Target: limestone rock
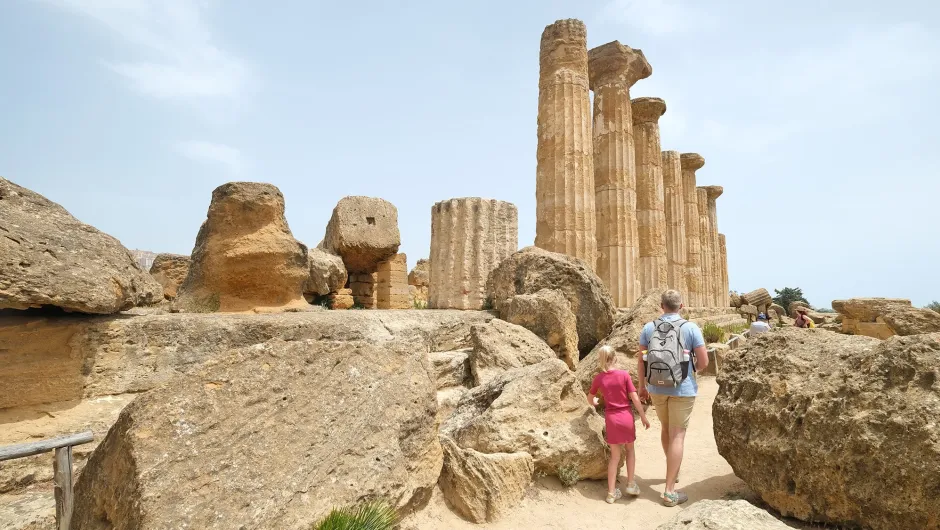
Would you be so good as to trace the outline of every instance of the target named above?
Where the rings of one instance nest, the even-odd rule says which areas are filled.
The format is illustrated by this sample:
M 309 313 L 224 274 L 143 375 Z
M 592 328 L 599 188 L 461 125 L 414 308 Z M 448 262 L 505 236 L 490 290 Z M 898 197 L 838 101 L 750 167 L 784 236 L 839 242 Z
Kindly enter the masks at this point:
M 364 498 L 383 497 L 400 509 L 418 509 L 428 500 L 440 474 L 443 456 L 434 419 L 437 406 L 433 388 L 414 346 L 406 343 L 317 346 L 318 340 L 273 341 L 234 350 L 206 364 L 196 373 L 144 394 L 129 405 L 91 458 L 77 483 L 73 529 L 114 528 L 305 528 L 336 506 L 352 505 Z
M 682 293 L 687 307 L 702 307 L 707 306 L 704 279 L 704 271 L 703 250 L 701 243 L 700 222 L 701 216 L 699 211 L 696 188 L 697 184 L 696 172 L 704 166 L 706 160 L 698 153 L 681 153 L 680 158 L 680 164 L 682 175 L 682 189 L 685 212 L 687 247 L 687 292 Z
M 842 332 L 879 338 L 886 338 L 893 335 L 905 336 L 924 333 L 940 332 L 940 314 L 929 309 L 913 307 L 910 300 L 902 299 L 872 298 L 856 298 L 847 300 L 837 300 L 832 302 L 832 307 L 842 315 Z
M 508 371 L 473 389 L 462 399 L 454 412 L 442 427 L 442 433 L 452 438 L 461 448 L 472 449 L 484 453 L 505 453 L 526 452 L 532 456 L 536 470 L 554 476 L 561 465 L 573 465 L 582 479 L 606 478 L 606 447 L 603 436 L 604 420 L 590 407 L 573 374 L 561 360 L 552 358 L 537 364 Z
M 771 304 L 770 309 L 775 312 L 778 318 L 781 318 L 786 315 L 786 310 L 781 306 L 775 303 Z
M 322 296 L 337 292 L 344 287 L 347 281 L 347 273 L 341 257 L 319 248 L 309 248 L 308 252 L 309 276 L 304 284 L 303 291 L 306 296 Z
M 471 380 L 471 372 L 469 363 L 470 349 L 464 350 L 441 352 L 433 352 L 429 354 L 429 360 L 431 364 L 431 368 L 429 372 L 435 382 L 437 389 L 442 389 L 459 386 L 466 386 Z
M 449 503 L 464 517 L 475 523 L 491 522 L 506 514 L 518 505 L 532 481 L 534 467 L 532 457 L 526 452 L 485 454 L 471 449 L 462 449 L 451 439 L 443 436 L 444 462 L 443 469 L 439 482 L 442 493 Z
M 328 306 L 330 309 L 337 310 L 342 310 L 351 309 L 355 304 L 355 300 L 351 289 L 347 288 L 337 289 L 337 292 L 329 294 L 327 298 Z
M 743 303 L 740 294 L 735 292 L 730 293 L 730 306 L 732 307 L 739 308 Z
M 658 526 L 656 530 L 790 530 L 791 527 L 778 520 L 768 512 L 757 507 L 745 500 L 703 500 L 694 503 L 681 511 L 669 521 Z
M 163 286 L 163 294 L 166 299 L 171 300 L 175 298 L 179 287 L 187 275 L 190 264 L 190 257 L 182 255 L 162 253 L 156 256 L 150 269 L 150 273 L 153 278 Z
M 213 191 L 206 221 L 202 225 L 197 236 L 189 272 L 179 289 L 177 301 L 180 308 L 188 312 L 225 312 L 274 309 L 306 306 L 302 288 L 310 275 L 307 248 L 293 238 L 284 215 L 284 199 L 279 189 L 270 184 L 245 182 L 232 182 L 220 186 Z
M 400 234 L 398 224 L 398 215 L 396 207 L 384 199 L 360 196 L 348 196 L 340 200 L 334 209 L 323 240 L 323 247 L 342 257 L 348 273 L 367 273 L 374 272 L 376 265 L 381 261 L 389 258 L 396 254 L 400 245 Z
M 768 306 L 773 303 L 772 298 L 767 290 L 763 288 L 760 288 L 741 295 L 742 302 L 751 305 L 758 307 L 764 306 Z
M 419 259 L 414 267 L 408 275 L 408 281 L 409 285 L 425 287 L 430 286 L 430 263 L 428 259 Z
M 378 263 L 375 275 L 376 279 L 376 308 L 381 309 L 411 309 L 414 305 L 407 285 L 407 258 L 405 254 L 400 253 Z
M 531 294 L 521 294 L 508 299 L 500 308 L 500 317 L 505 321 L 522 326 L 543 339 L 573 371 L 576 367 L 579 359 L 576 317 L 571 311 L 569 302 L 559 290 L 543 289 Z
M 473 347 L 469 360 L 474 386 L 484 384 L 509 369 L 522 367 L 557 357 L 545 342 L 526 328 L 497 319 L 493 319 L 489 323 L 471 326 L 471 336 Z
M 155 304 L 163 299 L 163 289 L 148 273 L 141 268 L 117 239 L 77 220 L 62 207 L 39 194 L 0 177 L 0 309 L 24 310 L 31 308 L 55 307 L 70 312 L 111 314 L 137 306 Z
M 612 328 L 615 310 L 609 292 L 591 268 L 582 261 L 572 257 L 547 251 L 534 247 L 528 247 L 513 254 L 502 262 L 490 275 L 487 284 L 487 292 L 493 302 L 494 308 L 499 309 L 510 298 L 519 294 L 530 294 L 546 288 L 560 290 L 568 300 L 577 319 L 578 349 L 582 356 L 588 353 L 592 347 L 609 334 Z
M 940 413 L 940 333 L 893 338 L 883 341 L 816 330 L 787 328 L 759 336 L 740 353 L 729 356 L 718 380 L 720 389 L 712 410 L 718 450 L 735 471 L 764 501 L 783 514 L 805 520 L 878 530 L 904 528 L 937 528 L 940 518 L 934 501 L 940 494 L 940 431 L 935 422 Z
M 636 210 L 639 244 L 639 255 L 638 264 L 641 292 L 656 288 L 666 288 L 668 284 L 668 265 L 666 239 L 667 228 L 660 135 L 659 119 L 666 111 L 666 103 L 660 98 L 641 97 L 632 100 L 632 112 L 635 154 L 637 199 Z

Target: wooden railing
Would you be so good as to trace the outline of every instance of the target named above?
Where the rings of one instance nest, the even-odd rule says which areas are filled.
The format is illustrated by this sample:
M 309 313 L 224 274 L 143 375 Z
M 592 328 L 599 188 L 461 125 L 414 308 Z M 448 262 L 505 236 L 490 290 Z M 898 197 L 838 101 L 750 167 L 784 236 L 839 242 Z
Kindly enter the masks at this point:
M 69 530 L 73 507 L 72 452 L 72 447 L 93 441 L 93 434 L 90 430 L 82 433 L 60 436 L 55 438 L 34 442 L 0 447 L 0 461 L 26 457 L 51 451 L 55 452 L 54 467 L 55 500 L 56 506 L 56 530 Z
M 716 350 L 712 347 L 707 350 L 709 357 L 709 366 L 704 373 L 707 375 L 713 375 L 717 376 L 720 368 L 718 365 L 718 358 Z M 730 349 L 736 349 L 740 340 L 745 339 L 749 337 L 749 330 L 745 330 L 739 334 L 732 334 L 730 339 L 723 344 L 727 345 Z

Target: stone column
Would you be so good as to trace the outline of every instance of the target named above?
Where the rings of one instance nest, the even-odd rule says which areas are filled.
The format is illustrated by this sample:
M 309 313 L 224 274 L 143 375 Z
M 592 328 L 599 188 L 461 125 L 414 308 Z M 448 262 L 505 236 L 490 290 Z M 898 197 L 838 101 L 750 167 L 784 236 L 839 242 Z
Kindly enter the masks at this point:
M 400 253 L 388 259 L 378 263 L 376 274 L 376 308 L 381 309 L 411 309 L 413 305 L 408 284 L 407 258 L 405 253 Z
M 712 259 L 711 270 L 712 289 L 710 292 L 710 297 L 711 305 L 715 307 L 723 307 L 728 304 L 722 302 L 722 291 L 724 284 L 722 277 L 722 273 L 719 238 L 717 219 L 717 207 L 716 200 L 723 192 L 723 187 L 719 186 L 704 186 L 707 194 L 707 212 L 710 230 L 709 237 L 709 251 Z M 727 298 L 727 291 L 725 291 L 724 298 Z
M 595 269 L 597 252 L 593 163 L 593 143 L 591 129 L 589 84 L 585 26 L 581 21 L 569 19 L 558 21 L 546 27 L 541 37 L 538 118 L 536 202 L 536 231 L 535 246 L 582 259 L 591 269 Z
M 719 298 L 719 307 L 728 307 L 730 302 L 729 297 L 730 290 L 728 272 L 727 258 L 726 239 L 725 234 L 719 234 L 719 250 L 721 262 L 722 286 L 721 296 Z
M 700 301 L 703 307 L 714 307 L 714 284 L 713 269 L 714 263 L 711 245 L 711 229 L 708 214 L 708 208 L 707 191 L 699 186 L 696 190 L 696 195 L 699 221 L 700 260 L 701 266 L 702 288 Z
M 636 181 L 634 151 L 632 110 L 629 91 L 636 82 L 651 75 L 651 68 L 642 52 L 613 41 L 589 51 L 590 88 L 594 91 L 593 138 L 594 146 L 594 172 L 597 248 L 596 272 L 609 289 L 616 307 L 631 307 L 640 295 L 637 262 L 639 253 L 636 217 Z
M 704 166 L 704 158 L 696 153 L 683 153 L 680 157 L 681 164 L 683 201 L 685 209 L 687 252 L 687 293 L 683 293 L 687 306 L 694 307 L 704 306 L 703 293 L 702 259 L 701 254 L 700 223 L 696 190 L 696 171 Z
M 430 258 L 429 308 L 483 309 L 485 305 L 485 285 L 490 272 L 504 259 L 518 250 L 518 215 L 516 206 L 508 202 L 476 198 L 459 198 L 438 202 L 432 208 L 432 228 Z
M 660 133 L 658 121 L 666 110 L 665 102 L 658 98 L 638 98 L 632 101 L 633 113 L 635 154 L 637 183 L 637 221 L 640 250 L 638 264 L 640 273 L 641 293 L 653 288 L 664 288 L 668 286 L 668 276 L 666 238 L 666 226 Z
M 687 244 L 684 202 L 682 192 L 683 188 L 680 155 L 677 151 L 663 151 L 661 155 L 664 189 L 666 228 L 667 274 L 668 287 L 677 290 L 685 296 L 687 295 Z

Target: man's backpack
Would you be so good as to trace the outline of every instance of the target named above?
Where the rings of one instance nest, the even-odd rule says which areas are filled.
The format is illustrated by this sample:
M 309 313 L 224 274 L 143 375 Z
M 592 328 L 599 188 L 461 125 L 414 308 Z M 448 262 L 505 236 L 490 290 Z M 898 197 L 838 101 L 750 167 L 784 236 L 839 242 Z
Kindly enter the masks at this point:
M 681 319 L 670 321 L 660 318 L 653 321 L 654 331 L 649 341 L 646 354 L 644 358 L 647 383 L 659 387 L 677 388 L 688 376 L 690 365 L 694 372 L 694 363 L 689 355 L 685 354 L 684 347 L 681 343 L 681 327 L 689 323 L 685 320 Z

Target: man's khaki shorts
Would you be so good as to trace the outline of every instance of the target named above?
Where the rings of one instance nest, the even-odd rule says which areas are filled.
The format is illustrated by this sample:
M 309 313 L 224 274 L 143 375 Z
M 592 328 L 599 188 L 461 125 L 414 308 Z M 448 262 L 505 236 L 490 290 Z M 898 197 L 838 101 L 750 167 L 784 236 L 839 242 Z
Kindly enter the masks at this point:
M 687 429 L 695 401 L 695 397 L 680 397 L 650 393 L 657 415 L 662 425 Z

